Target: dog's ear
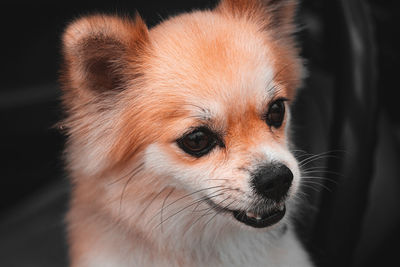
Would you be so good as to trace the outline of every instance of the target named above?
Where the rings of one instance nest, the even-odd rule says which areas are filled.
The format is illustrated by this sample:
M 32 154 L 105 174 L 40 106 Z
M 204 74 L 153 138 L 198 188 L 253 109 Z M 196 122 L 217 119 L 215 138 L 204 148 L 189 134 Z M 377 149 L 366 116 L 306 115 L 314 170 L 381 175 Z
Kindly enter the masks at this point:
M 92 97 L 105 92 L 119 91 L 124 89 L 127 82 L 140 75 L 139 69 L 140 62 L 140 58 L 149 43 L 148 33 L 148 29 L 142 19 L 137 14 L 134 20 L 126 18 L 102 15 L 95 15 L 79 19 L 71 24 L 66 30 L 63 36 L 63 48 L 64 64 L 62 72 L 62 80 L 66 94 L 73 94 L 77 97 Z
M 242 17 L 256 22 L 265 30 L 273 31 L 278 37 L 283 37 L 290 36 L 296 29 L 294 21 L 298 2 L 297 0 L 221 0 L 221 1 L 216 8 L 216 11 L 226 14 L 232 15 L 236 17 Z

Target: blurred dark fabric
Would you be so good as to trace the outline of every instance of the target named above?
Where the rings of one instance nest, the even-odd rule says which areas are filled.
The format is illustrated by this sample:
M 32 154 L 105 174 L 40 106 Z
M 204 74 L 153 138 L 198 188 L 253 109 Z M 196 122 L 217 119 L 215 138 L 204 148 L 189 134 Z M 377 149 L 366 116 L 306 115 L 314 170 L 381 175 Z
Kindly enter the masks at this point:
M 399 166 L 400 152 L 400 118 L 396 103 L 397 73 L 400 54 L 398 36 L 399 5 L 397 1 L 359 0 L 303 0 L 298 18 L 304 26 L 299 37 L 309 74 L 304 87 L 299 91 L 298 100 L 293 108 L 294 126 L 293 136 L 297 147 L 312 154 L 326 153 L 309 166 L 328 168 L 320 173 L 322 186 L 307 186 L 303 188 L 308 196 L 298 221 L 299 232 L 319 266 L 387 266 L 394 260 L 399 249 L 400 212 L 396 205 L 400 202 Z M 132 14 L 137 9 L 149 25 L 153 25 L 169 15 L 190 9 L 212 7 L 216 1 L 151 1 L 102 1 L 75 3 L 62 1 L 52 4 L 36 3 L 3 3 L 1 20 L 2 30 L 2 84 L 0 88 L 0 154 L 2 175 L 0 181 L 0 266 L 67 266 L 67 253 L 63 218 L 67 208 L 69 185 L 63 169 L 62 151 L 65 138 L 53 126 L 62 116 L 59 104 L 58 70 L 60 65 L 60 37 L 65 26 L 76 17 L 97 12 Z M 360 37 L 362 50 L 357 50 L 357 39 L 352 38 L 355 34 Z M 299 160 L 305 159 L 299 153 Z
M 65 181 L 57 181 L 44 186 L 33 195 L 25 198 L 23 202 L 18 205 L 14 206 L 13 210 L 7 213 L 7 217 L 0 221 L 0 265 L 12 267 L 33 266 L 68 266 L 67 247 L 65 240 L 65 232 L 64 217 L 67 209 L 68 197 L 68 183 Z

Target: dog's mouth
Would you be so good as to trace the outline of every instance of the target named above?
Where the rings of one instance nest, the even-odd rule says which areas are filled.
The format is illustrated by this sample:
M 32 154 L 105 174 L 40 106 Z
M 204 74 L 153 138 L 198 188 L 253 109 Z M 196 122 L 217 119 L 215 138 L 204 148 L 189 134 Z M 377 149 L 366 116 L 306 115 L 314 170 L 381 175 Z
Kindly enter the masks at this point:
M 239 221 L 249 226 L 256 228 L 263 228 L 271 226 L 275 224 L 281 220 L 284 216 L 286 212 L 286 208 L 284 204 L 279 207 L 279 208 L 271 210 L 267 212 L 255 214 L 257 213 L 255 213 L 238 210 L 236 210 L 232 211 L 234 218 Z
M 231 213 L 236 220 L 249 226 L 256 228 L 263 228 L 271 226 L 279 222 L 284 216 L 286 212 L 286 208 L 285 204 L 280 204 L 280 205 L 270 209 L 267 211 L 257 212 L 257 213 L 249 211 L 241 210 L 233 210 L 222 207 L 210 200 L 206 201 L 216 210 L 219 212 L 224 212 Z

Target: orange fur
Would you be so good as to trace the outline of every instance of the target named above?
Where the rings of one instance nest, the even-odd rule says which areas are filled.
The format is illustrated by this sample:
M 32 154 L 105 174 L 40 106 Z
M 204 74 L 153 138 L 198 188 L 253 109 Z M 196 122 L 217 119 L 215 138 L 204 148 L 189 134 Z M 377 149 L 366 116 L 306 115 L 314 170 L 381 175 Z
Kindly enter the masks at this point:
M 133 19 L 99 15 L 81 18 L 70 25 L 63 35 L 63 52 L 65 64 L 62 71 L 63 101 L 67 116 L 64 122 L 68 136 L 66 153 L 67 165 L 73 185 L 70 210 L 68 217 L 71 266 L 99 266 L 110 259 L 110 266 L 178 265 L 182 266 L 225 265 L 231 260 L 233 265 L 248 257 L 226 250 L 230 243 L 235 243 L 235 235 L 240 226 L 230 218 L 220 214 L 210 225 L 201 218 L 187 214 L 187 204 L 193 202 L 192 209 L 205 210 L 211 208 L 204 202 L 197 202 L 198 190 L 209 196 L 221 192 L 213 200 L 228 207 L 227 199 L 233 198 L 237 201 L 230 204 L 236 209 L 245 209 L 250 201 L 248 196 L 253 194 L 248 181 L 248 173 L 265 160 L 279 160 L 290 166 L 298 180 L 298 166 L 288 149 L 286 132 L 289 122 L 287 117 L 280 129 L 273 129 L 266 124 L 263 117 L 274 99 L 295 97 L 295 89 L 301 85 L 302 67 L 293 36 L 295 29 L 293 21 L 296 1 L 224 0 L 214 9 L 183 14 L 169 19 L 149 30 L 138 15 Z M 217 146 L 205 157 L 196 158 L 184 153 L 175 142 L 192 128 L 205 125 L 216 132 L 224 141 L 224 146 Z M 218 235 L 226 236 L 226 243 L 221 250 L 212 250 L 208 241 Z M 294 245 L 307 263 L 306 258 L 294 239 Z M 226 186 L 226 191 L 210 190 Z M 171 218 L 175 223 L 163 223 Z M 205 247 L 195 252 L 197 246 Z M 180 238 L 178 233 L 189 236 Z

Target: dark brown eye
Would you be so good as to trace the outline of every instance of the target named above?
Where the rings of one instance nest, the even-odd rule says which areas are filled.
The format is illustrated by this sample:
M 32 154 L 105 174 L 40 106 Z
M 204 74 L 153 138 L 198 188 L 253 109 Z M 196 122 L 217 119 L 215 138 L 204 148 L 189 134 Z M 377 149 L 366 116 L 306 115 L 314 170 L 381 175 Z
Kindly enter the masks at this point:
M 266 123 L 270 126 L 275 128 L 279 128 L 282 124 L 284 119 L 285 113 L 285 107 L 284 100 L 280 99 L 272 103 L 269 108 L 268 112 L 266 115 Z
M 206 128 L 198 128 L 192 132 L 183 136 L 183 137 L 177 140 L 178 145 L 182 150 L 191 155 L 196 157 L 200 157 L 208 153 L 217 143 L 216 135 Z

